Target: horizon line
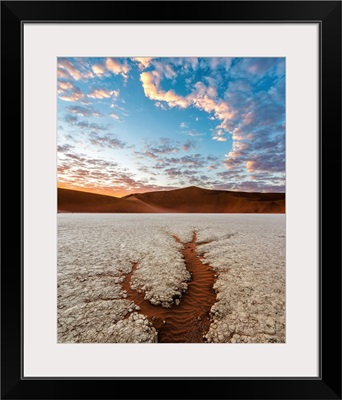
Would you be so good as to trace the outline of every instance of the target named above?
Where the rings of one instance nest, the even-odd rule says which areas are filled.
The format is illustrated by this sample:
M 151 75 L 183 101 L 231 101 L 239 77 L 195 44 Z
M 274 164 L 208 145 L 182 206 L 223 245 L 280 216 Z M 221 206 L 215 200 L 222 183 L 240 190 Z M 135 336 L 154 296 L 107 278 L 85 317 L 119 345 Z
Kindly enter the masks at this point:
M 141 194 L 160 192 L 166 192 L 185 189 L 194 188 L 211 191 L 231 192 L 240 193 L 251 193 L 274 194 L 283 193 L 285 196 L 286 192 L 280 191 L 276 192 L 272 191 L 268 192 L 252 191 L 247 191 L 227 189 L 212 189 L 204 188 L 199 186 L 193 185 L 177 188 L 166 189 L 164 188 L 153 190 L 149 190 L 141 192 L 133 192 L 120 196 L 112 194 L 107 194 L 92 191 L 85 188 L 74 188 L 62 187 L 57 184 L 57 189 L 61 189 L 93 194 L 97 195 L 104 196 L 112 197 L 121 199 L 126 197 Z

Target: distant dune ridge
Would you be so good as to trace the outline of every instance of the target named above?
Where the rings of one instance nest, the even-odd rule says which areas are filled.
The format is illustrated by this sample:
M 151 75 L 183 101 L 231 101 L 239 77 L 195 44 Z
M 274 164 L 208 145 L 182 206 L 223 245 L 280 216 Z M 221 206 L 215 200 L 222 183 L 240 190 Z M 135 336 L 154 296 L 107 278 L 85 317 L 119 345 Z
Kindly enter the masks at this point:
M 91 213 L 285 213 L 285 193 L 255 193 L 205 189 L 193 186 L 185 188 L 167 191 L 160 191 L 135 194 L 131 194 L 121 198 L 73 190 L 58 188 L 58 212 Z

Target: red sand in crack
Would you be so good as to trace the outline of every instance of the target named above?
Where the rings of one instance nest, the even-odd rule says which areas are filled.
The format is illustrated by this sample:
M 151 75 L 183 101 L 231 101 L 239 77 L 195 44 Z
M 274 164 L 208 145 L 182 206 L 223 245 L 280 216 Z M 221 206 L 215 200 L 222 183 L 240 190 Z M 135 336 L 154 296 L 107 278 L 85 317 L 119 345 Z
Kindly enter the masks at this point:
M 138 264 L 133 264 L 132 271 L 126 276 L 125 280 L 122 284 L 123 289 L 127 291 L 128 296 L 127 299 L 134 301 L 136 305 L 140 306 L 142 314 L 146 315 L 155 328 L 158 332 L 158 342 L 165 343 L 199 343 L 203 342 L 203 335 L 208 331 L 210 323 L 209 312 L 216 299 L 216 295 L 213 289 L 213 285 L 215 281 L 214 273 L 211 267 L 207 264 L 203 264 L 200 258 L 196 254 L 196 232 L 191 243 L 182 243 L 175 235 L 174 237 L 177 242 L 181 243 L 185 247 L 181 251 L 184 257 L 186 263 L 186 267 L 192 276 L 191 281 L 188 282 L 188 291 L 182 295 L 179 306 L 174 305 L 170 308 L 166 308 L 159 306 L 153 306 L 149 301 L 144 299 L 144 294 L 132 289 L 130 285 L 131 276 L 137 268 Z

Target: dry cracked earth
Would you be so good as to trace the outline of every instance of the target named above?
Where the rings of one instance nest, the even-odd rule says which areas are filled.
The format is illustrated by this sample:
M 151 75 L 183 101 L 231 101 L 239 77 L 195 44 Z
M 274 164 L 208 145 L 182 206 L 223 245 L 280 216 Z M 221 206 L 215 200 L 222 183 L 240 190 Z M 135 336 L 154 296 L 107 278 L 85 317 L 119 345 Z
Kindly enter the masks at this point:
M 226 214 L 182 215 L 58 214 L 58 342 L 65 343 L 279 343 L 285 342 L 285 215 L 232 215 Z

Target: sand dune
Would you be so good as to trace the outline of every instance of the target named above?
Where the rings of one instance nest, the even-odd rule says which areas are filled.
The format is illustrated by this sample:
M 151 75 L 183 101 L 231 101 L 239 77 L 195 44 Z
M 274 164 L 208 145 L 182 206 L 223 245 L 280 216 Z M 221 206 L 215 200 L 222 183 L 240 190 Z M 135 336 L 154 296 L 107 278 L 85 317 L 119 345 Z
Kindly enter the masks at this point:
M 79 191 L 66 189 L 58 188 L 58 212 L 68 212 L 91 213 L 148 213 L 159 212 L 152 206 L 150 206 L 137 199 L 134 201 L 126 201 L 128 200 L 110 196 L 102 195 Z
M 220 213 L 285 213 L 285 193 L 256 193 L 238 192 L 218 190 L 209 190 L 192 186 L 187 188 L 167 191 L 160 191 L 137 194 L 133 194 L 120 198 L 65 189 L 58 188 L 58 212 L 83 212 L 106 213 Z

